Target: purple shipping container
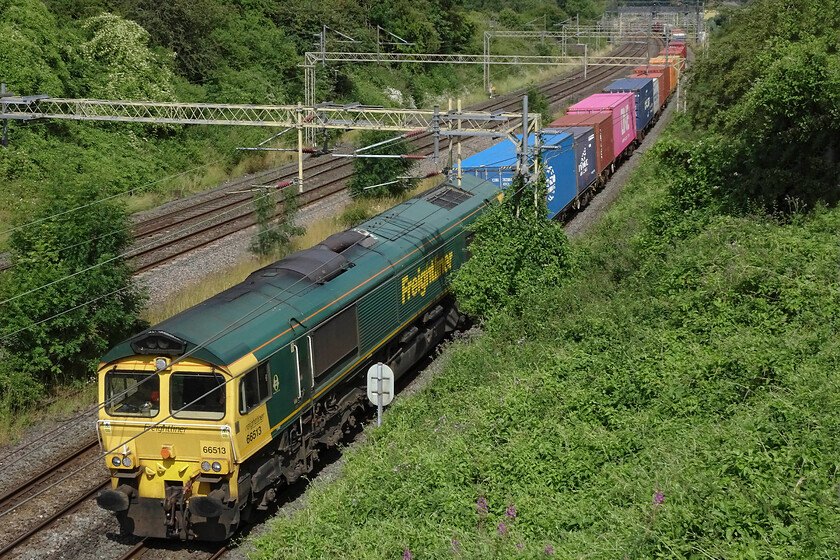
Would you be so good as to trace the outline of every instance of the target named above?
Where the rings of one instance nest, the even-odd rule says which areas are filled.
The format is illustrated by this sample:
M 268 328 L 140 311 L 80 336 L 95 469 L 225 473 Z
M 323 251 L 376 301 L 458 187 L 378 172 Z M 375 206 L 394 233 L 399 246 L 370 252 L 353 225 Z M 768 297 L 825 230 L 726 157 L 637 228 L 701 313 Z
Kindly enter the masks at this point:
M 612 117 L 614 153 L 616 160 L 628 146 L 636 139 L 635 101 L 633 93 L 624 93 L 606 94 L 602 93 L 593 95 L 570 107 L 567 113 L 576 114 L 610 113 Z

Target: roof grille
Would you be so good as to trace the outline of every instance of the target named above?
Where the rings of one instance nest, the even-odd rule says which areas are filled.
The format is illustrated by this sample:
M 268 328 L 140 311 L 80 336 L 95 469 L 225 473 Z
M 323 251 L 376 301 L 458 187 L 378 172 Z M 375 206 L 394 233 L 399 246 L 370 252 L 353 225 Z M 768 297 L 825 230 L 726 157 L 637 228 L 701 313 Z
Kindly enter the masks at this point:
M 473 194 L 469 192 L 447 184 L 443 184 L 421 195 L 421 199 L 445 209 L 450 210 L 473 196 Z

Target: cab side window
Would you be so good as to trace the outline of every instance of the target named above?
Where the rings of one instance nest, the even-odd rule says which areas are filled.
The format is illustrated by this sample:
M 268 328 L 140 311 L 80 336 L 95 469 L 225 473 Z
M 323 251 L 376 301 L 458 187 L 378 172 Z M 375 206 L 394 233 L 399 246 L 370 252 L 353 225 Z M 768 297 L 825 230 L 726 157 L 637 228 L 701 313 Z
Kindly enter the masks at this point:
M 240 413 L 245 414 L 249 412 L 269 398 L 271 395 L 270 373 L 267 361 L 245 374 L 240 382 L 240 390 L 239 409 Z

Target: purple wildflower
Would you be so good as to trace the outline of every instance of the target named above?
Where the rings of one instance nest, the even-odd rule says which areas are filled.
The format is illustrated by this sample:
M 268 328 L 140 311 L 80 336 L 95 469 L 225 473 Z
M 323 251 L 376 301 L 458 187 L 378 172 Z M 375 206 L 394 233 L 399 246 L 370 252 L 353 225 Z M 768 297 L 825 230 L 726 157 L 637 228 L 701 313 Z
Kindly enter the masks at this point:
M 460 550 L 460 542 L 453 538 L 451 538 L 451 551 L 454 555 L 461 551 Z
M 395 466 L 393 470 L 394 472 L 398 472 L 398 467 Z
M 414 557 L 410 549 L 406 548 L 405 548 L 403 556 L 403 560 L 412 560 Z
M 520 550 L 524 550 L 524 545 L 522 543 L 518 542 L 514 545 Z
M 662 505 L 664 501 L 664 495 L 658 487 L 655 493 L 653 501 L 650 505 L 653 505 L 655 509 L 659 509 Z
M 498 535 L 502 536 L 507 535 L 508 531 L 508 529 L 505 523 L 501 521 L 498 525 L 497 529 Z
M 505 517 L 506 519 L 513 520 L 516 518 L 516 510 L 515 506 L 511 505 L 509 505 L 506 510 Z
M 554 554 L 554 550 L 552 546 L 547 544 L 544 550 L 544 554 L 547 556 L 552 555 Z
M 477 502 L 477 508 L 476 506 L 477 513 L 481 519 L 485 518 L 489 514 L 489 510 L 487 502 L 485 498 L 479 498 Z

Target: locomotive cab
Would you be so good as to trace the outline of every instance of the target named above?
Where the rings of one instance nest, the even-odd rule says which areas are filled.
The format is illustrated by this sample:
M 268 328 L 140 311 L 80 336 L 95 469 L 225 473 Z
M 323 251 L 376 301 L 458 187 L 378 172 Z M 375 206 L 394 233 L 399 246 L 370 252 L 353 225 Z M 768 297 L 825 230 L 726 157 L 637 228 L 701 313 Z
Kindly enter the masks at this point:
M 99 381 L 100 401 L 104 404 L 99 414 L 98 433 L 112 481 L 111 489 L 102 492 L 97 499 L 99 506 L 116 513 L 123 530 L 130 533 L 165 538 L 219 540 L 230 537 L 239 522 L 235 482 L 236 460 L 231 427 L 237 395 L 236 381 L 221 368 L 193 359 L 186 359 L 173 365 L 165 358 L 150 356 L 132 356 L 105 364 L 100 370 Z

